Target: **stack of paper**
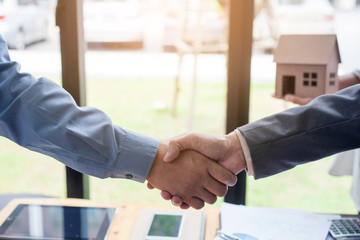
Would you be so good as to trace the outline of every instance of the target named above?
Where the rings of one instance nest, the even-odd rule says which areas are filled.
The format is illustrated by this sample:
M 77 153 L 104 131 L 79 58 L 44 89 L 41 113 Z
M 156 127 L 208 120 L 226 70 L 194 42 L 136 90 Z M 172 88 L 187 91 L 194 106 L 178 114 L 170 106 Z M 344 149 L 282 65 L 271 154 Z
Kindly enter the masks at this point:
M 221 209 L 221 214 L 220 219 L 221 223 L 221 231 L 228 234 L 242 234 L 243 238 L 241 239 L 246 239 L 246 235 L 250 237 L 247 239 L 270 240 L 285 240 L 326 239 L 331 223 L 328 219 L 339 218 L 341 217 L 337 215 L 317 214 L 299 210 L 276 208 L 253 207 L 223 203 Z M 223 239 L 219 237 L 214 238 L 217 240 Z

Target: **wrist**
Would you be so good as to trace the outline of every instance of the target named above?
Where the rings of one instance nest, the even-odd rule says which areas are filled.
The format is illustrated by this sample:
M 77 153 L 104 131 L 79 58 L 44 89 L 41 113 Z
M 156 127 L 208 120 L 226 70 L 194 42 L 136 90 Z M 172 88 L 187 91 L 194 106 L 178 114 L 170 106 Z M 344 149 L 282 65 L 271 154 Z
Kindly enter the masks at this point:
M 226 140 L 227 138 L 228 151 L 231 156 L 232 159 L 234 159 L 234 163 L 236 171 L 233 171 L 234 174 L 236 174 L 247 168 L 247 164 L 246 162 L 244 153 L 237 133 L 235 132 L 237 131 L 233 131 L 225 136 Z
M 166 154 L 167 150 L 167 144 L 163 143 L 165 142 L 160 142 L 158 146 L 158 148 L 150 170 L 148 175 L 146 179 L 149 181 L 151 181 L 156 175 L 156 170 L 157 166 L 161 164 L 163 161 L 164 155 Z
M 235 132 L 237 135 L 241 146 L 242 156 L 244 157 L 245 167 L 246 170 L 249 175 L 254 176 L 254 172 L 251 155 L 249 147 L 247 144 L 245 137 L 244 137 L 239 128 L 235 130 Z

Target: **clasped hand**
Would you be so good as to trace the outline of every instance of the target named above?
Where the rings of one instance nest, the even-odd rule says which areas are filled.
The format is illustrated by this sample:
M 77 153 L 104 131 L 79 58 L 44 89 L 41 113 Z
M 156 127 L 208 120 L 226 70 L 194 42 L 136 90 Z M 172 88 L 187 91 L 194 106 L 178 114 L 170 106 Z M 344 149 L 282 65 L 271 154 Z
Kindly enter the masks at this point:
M 228 135 L 222 136 L 192 133 L 179 136 L 168 141 L 160 143 L 154 162 L 147 179 L 149 189 L 157 188 L 162 190 L 161 194 L 164 199 L 171 200 L 175 206 L 180 206 L 183 210 L 191 207 L 198 209 L 202 208 L 205 202 L 211 204 L 215 203 L 218 197 L 223 197 L 227 191 L 227 186 L 232 186 L 236 183 L 237 179 L 235 175 L 244 169 L 246 165 L 241 146 L 236 133 L 233 132 Z

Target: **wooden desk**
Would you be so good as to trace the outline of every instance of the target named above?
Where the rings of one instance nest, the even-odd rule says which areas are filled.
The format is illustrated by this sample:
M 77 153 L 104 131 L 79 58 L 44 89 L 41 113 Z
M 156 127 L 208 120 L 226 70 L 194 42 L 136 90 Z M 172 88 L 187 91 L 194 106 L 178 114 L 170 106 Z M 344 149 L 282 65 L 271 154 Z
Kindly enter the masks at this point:
M 138 215 L 143 208 L 149 208 L 159 210 L 184 211 L 170 205 L 168 206 L 159 206 L 140 204 L 126 204 L 102 202 L 98 202 L 90 200 L 76 199 L 53 199 L 49 198 L 43 199 L 38 199 L 32 198 L 30 199 L 16 199 L 10 202 L 0 213 L 0 225 L 4 222 L 9 215 L 18 204 L 31 204 L 54 205 L 72 206 L 95 207 L 114 207 L 118 209 L 117 213 L 110 228 L 107 240 L 125 240 L 130 239 L 134 225 L 135 225 Z M 219 208 L 211 207 L 207 207 L 202 210 L 207 213 L 205 240 L 211 240 L 215 237 L 217 229 L 219 225 Z

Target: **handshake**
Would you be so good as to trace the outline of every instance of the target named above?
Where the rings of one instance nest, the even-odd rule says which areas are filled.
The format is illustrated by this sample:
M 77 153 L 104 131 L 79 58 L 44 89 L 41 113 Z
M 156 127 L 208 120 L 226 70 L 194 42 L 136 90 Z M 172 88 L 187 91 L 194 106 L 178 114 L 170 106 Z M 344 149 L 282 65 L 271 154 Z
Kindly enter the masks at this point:
M 174 205 L 184 209 L 191 207 L 199 210 L 203 207 L 205 202 L 211 204 L 216 202 L 217 196 L 221 197 L 225 195 L 227 191 L 227 186 L 232 186 L 237 182 L 236 174 L 240 172 L 246 168 L 246 163 L 244 155 L 237 133 L 235 131 L 227 135 L 220 136 L 192 133 L 183 135 L 160 143 L 151 169 L 147 177 L 149 190 L 155 188 L 162 190 L 161 195 L 166 200 L 171 200 Z

